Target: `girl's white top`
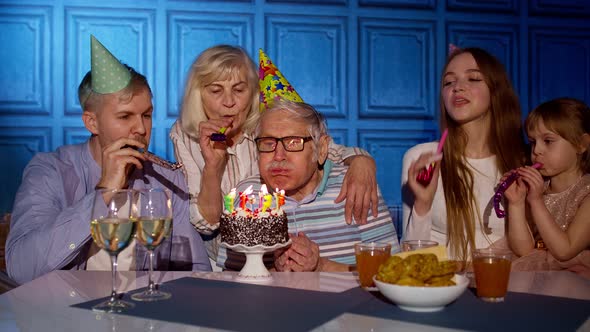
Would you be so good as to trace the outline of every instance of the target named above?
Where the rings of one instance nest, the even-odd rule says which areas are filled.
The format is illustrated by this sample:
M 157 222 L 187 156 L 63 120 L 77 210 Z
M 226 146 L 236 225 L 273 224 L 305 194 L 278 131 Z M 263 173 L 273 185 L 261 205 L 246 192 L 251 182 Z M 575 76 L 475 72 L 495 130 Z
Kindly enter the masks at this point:
M 417 145 L 408 150 L 404 156 L 401 178 L 403 198 L 403 240 L 426 239 L 437 241 L 441 245 L 447 245 L 447 213 L 443 186 L 441 177 L 439 177 L 438 184 L 431 210 L 423 216 L 419 216 L 413 208 L 413 203 L 411 191 L 407 186 L 408 169 L 411 163 L 425 152 L 436 152 L 437 142 L 431 142 Z M 478 206 L 481 217 L 481 221 L 474 218 L 476 232 L 475 236 L 476 248 L 485 248 L 503 237 L 505 233 L 505 220 L 497 217 L 493 209 L 493 198 L 495 190 L 501 175 L 496 165 L 496 156 L 492 156 L 481 159 L 466 158 L 468 166 L 473 173 L 474 178 L 473 193 Z

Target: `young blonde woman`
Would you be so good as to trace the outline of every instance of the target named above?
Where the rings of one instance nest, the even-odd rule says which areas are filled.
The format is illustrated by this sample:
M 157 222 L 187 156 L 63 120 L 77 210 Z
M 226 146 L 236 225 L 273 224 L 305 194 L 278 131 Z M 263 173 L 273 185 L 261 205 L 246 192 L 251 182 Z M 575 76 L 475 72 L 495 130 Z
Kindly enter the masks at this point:
M 222 195 L 227 194 L 241 180 L 258 173 L 256 145 L 252 133 L 259 117 L 258 93 L 259 89 L 257 68 L 248 55 L 242 48 L 226 45 L 218 45 L 203 51 L 196 59 L 190 69 L 183 97 L 180 117 L 171 129 L 170 136 L 174 145 L 177 161 L 183 162 L 191 198 L 191 221 L 206 241 L 209 257 L 214 260 L 217 256 L 218 241 L 217 230 L 223 205 Z M 378 200 L 374 161 L 362 150 L 355 148 L 347 148 L 331 143 L 329 157 L 335 162 L 344 162 L 350 166 L 339 200 L 346 199 L 347 222 L 351 222 L 352 215 L 357 223 L 365 223 L 369 209 L 376 216 Z M 224 142 L 211 141 L 211 135 L 218 132 L 222 128 L 227 128 L 225 134 L 228 139 Z
M 442 75 L 440 103 L 441 115 L 441 131 L 448 128 L 448 135 L 442 154 L 435 154 L 436 142 L 421 144 L 410 149 L 404 156 L 402 175 L 403 193 L 404 239 L 430 239 L 447 246 L 447 251 L 454 260 L 467 261 L 471 252 L 476 248 L 487 247 L 505 236 L 505 222 L 492 213 L 492 200 L 495 188 L 503 173 L 523 165 L 525 158 L 524 142 L 521 130 L 521 114 L 518 99 L 500 62 L 486 51 L 478 48 L 457 49 L 449 56 Z M 426 187 L 415 179 L 421 169 L 434 162 L 435 169 L 432 181 Z

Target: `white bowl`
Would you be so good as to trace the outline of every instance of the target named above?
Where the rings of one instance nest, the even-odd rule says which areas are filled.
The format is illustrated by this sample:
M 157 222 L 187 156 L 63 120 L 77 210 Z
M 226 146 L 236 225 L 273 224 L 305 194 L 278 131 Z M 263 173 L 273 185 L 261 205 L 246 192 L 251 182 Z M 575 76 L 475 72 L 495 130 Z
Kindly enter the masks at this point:
M 465 290 L 469 284 L 469 279 L 461 275 L 455 274 L 454 281 L 456 282 L 456 286 L 430 287 L 426 287 L 404 286 L 392 284 L 380 281 L 373 277 L 376 286 L 383 295 L 396 304 L 401 309 L 418 312 L 434 312 L 442 310 L 445 306 L 458 298 Z

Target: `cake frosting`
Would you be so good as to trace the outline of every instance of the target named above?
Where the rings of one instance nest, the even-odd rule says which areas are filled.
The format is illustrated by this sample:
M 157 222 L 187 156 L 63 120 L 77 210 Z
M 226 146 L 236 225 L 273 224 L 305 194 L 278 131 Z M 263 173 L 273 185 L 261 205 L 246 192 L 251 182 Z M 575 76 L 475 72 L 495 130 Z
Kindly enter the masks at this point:
M 281 243 L 285 243 L 289 240 L 288 229 L 288 221 L 285 212 L 281 207 L 284 200 L 284 192 L 281 193 L 277 191 L 274 196 L 274 205 L 273 202 L 273 195 L 266 193 L 266 186 L 261 187 L 260 201 L 258 208 L 254 208 L 254 196 L 247 197 L 252 192 L 250 187 L 242 193 L 240 193 L 240 203 L 238 207 L 233 208 L 233 198 L 230 203 L 226 196 L 226 206 L 220 220 L 220 227 L 221 241 L 231 245 L 235 245 L 239 244 L 247 246 L 254 246 L 258 245 L 271 246 Z M 250 206 L 246 203 L 251 202 Z M 235 190 L 233 193 L 235 198 Z

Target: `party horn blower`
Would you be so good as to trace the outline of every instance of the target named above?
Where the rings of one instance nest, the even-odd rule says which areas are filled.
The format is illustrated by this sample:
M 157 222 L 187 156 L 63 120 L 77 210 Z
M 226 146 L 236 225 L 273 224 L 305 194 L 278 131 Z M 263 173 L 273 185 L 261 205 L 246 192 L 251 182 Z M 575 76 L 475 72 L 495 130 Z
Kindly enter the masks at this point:
M 504 181 L 499 185 L 494 195 L 493 200 L 493 204 L 495 212 L 498 218 L 504 218 L 506 214 L 504 210 L 501 209 L 500 204 L 505 192 L 513 183 L 519 176 L 518 172 L 515 171 Z M 534 163 L 531 167 L 538 169 L 544 165 L 541 163 Z
M 426 186 L 431 182 L 434 172 L 435 163 L 431 163 L 428 167 L 424 167 L 418 174 L 415 180 L 424 186 Z M 445 129 L 442 134 L 437 148 L 437 154 L 440 154 L 442 152 L 448 133 L 448 129 Z
M 129 145 L 125 145 L 120 149 L 129 148 L 133 149 L 139 152 L 149 161 L 153 163 L 168 169 L 172 170 L 176 170 L 182 167 L 183 167 L 183 163 L 177 162 L 172 162 L 164 159 L 158 156 L 151 152 L 144 149 Z
M 212 140 L 210 141 L 222 142 L 226 140 L 227 138 L 225 134 L 224 134 L 227 129 L 226 127 L 221 127 L 217 133 L 213 133 L 210 138 Z

